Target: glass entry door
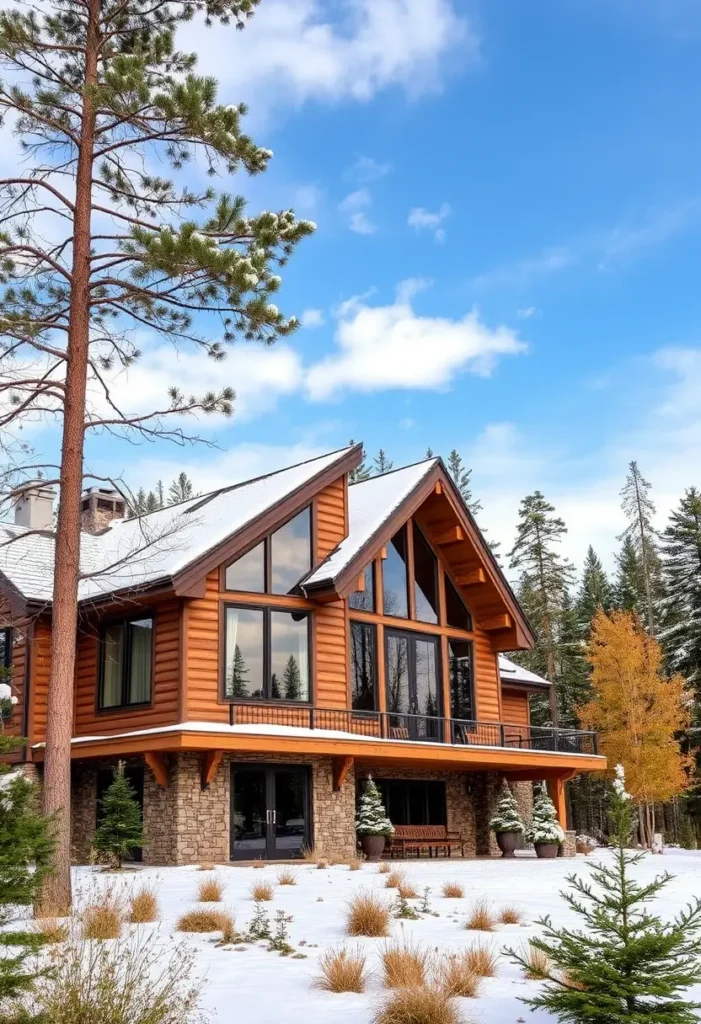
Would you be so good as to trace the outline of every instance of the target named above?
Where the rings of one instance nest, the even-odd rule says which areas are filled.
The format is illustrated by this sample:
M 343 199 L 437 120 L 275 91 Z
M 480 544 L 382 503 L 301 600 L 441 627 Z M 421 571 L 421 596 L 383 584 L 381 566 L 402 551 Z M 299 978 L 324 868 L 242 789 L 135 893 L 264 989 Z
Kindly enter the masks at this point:
M 387 629 L 385 633 L 386 663 L 387 710 L 389 714 L 390 737 L 402 739 L 440 740 L 439 663 L 438 638 L 410 632 Z
M 234 764 L 232 769 L 231 834 L 231 859 L 281 859 L 299 857 L 304 847 L 309 845 L 309 770 L 304 766 L 290 766 Z

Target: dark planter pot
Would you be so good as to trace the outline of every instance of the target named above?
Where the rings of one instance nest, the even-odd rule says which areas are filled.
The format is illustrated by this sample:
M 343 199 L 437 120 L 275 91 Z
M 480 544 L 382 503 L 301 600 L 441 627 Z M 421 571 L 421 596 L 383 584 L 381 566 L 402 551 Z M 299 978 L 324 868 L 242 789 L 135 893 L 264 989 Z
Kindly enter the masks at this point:
M 538 858 L 544 858 L 548 859 L 553 858 L 557 858 L 559 849 L 559 843 L 535 843 L 534 847 Z
M 518 844 L 519 832 L 496 831 L 495 838 L 503 857 L 508 858 L 513 858 Z
M 385 847 L 386 837 L 382 835 L 363 834 L 360 838 L 361 846 L 367 860 L 371 862 L 376 862 L 380 860 Z

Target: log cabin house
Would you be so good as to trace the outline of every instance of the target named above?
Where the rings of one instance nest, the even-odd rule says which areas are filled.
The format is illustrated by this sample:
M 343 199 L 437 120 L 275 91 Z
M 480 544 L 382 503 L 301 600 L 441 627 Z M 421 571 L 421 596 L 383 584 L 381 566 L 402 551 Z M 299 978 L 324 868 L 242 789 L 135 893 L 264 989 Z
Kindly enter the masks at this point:
M 313 846 L 330 857 L 349 857 L 356 849 L 354 818 L 357 786 L 370 772 L 382 788 L 390 818 L 399 824 L 443 824 L 463 834 L 469 853 L 490 853 L 488 821 L 501 780 L 509 780 L 527 803 L 531 780 L 545 779 L 565 825 L 564 782 L 577 773 L 605 768 L 592 733 L 531 726 L 528 695 L 549 685 L 501 655 L 531 647 L 534 638 L 518 602 L 440 459 L 432 459 L 349 486 L 349 476 L 362 458 L 360 446 L 354 446 L 136 518 L 125 518 L 125 502 L 119 493 L 91 488 L 83 500 L 79 623 L 73 716 L 73 843 L 78 863 L 89 857 L 99 798 L 121 758 L 142 804 L 149 842 L 142 855 L 147 863 L 178 864 L 292 857 Z M 0 524 L 0 654 L 11 673 L 13 694 L 19 699 L 3 728 L 26 739 L 21 758 L 41 775 L 48 689 L 51 684 L 50 637 L 53 564 L 52 491 L 40 484 L 17 499 L 14 524 Z

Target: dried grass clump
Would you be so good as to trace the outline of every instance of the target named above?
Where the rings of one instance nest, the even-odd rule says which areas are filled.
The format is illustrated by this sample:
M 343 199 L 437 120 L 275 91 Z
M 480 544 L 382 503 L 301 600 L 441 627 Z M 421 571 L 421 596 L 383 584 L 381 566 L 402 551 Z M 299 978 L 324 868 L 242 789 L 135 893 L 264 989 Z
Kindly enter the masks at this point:
M 265 862 L 258 860 L 253 863 L 252 867 L 255 869 L 262 869 L 266 867 L 266 866 Z
M 347 932 L 349 936 L 388 937 L 390 924 L 390 911 L 387 905 L 377 898 L 373 892 L 359 891 L 353 896 L 348 905 L 347 924 Z
M 250 891 L 252 900 L 256 902 L 267 902 L 273 900 L 274 889 L 272 884 L 268 882 L 259 882 L 252 885 Z
M 565 971 L 560 973 L 560 978 L 563 984 L 572 989 L 580 991 L 586 991 L 587 986 L 583 983 L 574 975 L 570 972 Z
M 461 1024 L 462 1018 L 453 1000 L 442 989 L 432 986 L 425 986 L 420 988 L 406 989 L 399 989 L 393 992 L 380 1007 L 373 1018 L 373 1024 Z
M 478 994 L 482 978 L 474 970 L 467 949 L 458 953 L 446 955 L 439 963 L 436 972 L 437 983 L 448 996 L 475 998 Z
M 540 981 L 545 979 L 549 975 L 552 966 L 546 953 L 529 942 L 521 954 L 527 965 L 523 967 L 523 974 L 529 980 Z
M 301 852 L 304 861 L 311 864 L 318 864 L 319 860 L 324 858 L 313 848 L 304 847 Z
M 405 881 L 402 881 L 397 888 L 399 896 L 403 899 L 418 899 L 420 894 L 413 884 Z
M 390 873 L 391 869 L 390 865 L 387 861 L 382 861 L 378 866 L 377 873 L 382 874 L 386 874 Z
M 464 887 L 460 884 L 456 882 L 446 882 L 442 887 L 442 893 L 445 898 L 463 898 L 464 894 Z
M 214 863 L 210 862 L 203 862 L 198 866 L 197 870 L 201 872 L 205 872 L 214 871 L 215 867 Z
M 56 918 L 41 918 L 36 921 L 35 927 L 36 933 L 43 937 L 43 941 L 49 944 L 56 944 L 64 942 L 68 939 L 70 932 L 69 925 Z
M 86 907 L 82 915 L 82 937 L 87 940 L 106 940 L 119 938 L 122 932 L 123 918 L 122 907 L 115 898 L 108 893 L 101 904 L 92 904 Z
M 356 871 L 361 869 L 365 859 L 361 856 L 356 856 L 350 858 L 344 862 L 350 871 Z
M 316 866 L 318 870 L 325 870 L 329 868 L 330 864 L 328 860 L 324 858 L 319 858 L 316 862 Z
M 511 906 L 506 906 L 500 911 L 499 918 L 500 923 L 505 924 L 521 924 L 523 920 L 523 914 L 517 907 Z
M 497 973 L 499 960 L 499 956 L 489 945 L 478 942 L 464 951 L 465 963 L 470 970 L 479 977 L 495 977 Z
M 426 982 L 426 974 L 429 961 L 429 953 L 419 947 L 406 944 L 393 943 L 386 946 L 381 953 L 381 957 L 383 969 L 384 983 L 388 988 L 407 988 L 424 986 Z
M 485 900 L 482 899 L 475 902 L 468 916 L 465 927 L 469 930 L 474 930 L 488 932 L 494 931 L 496 923 L 495 918 L 490 906 Z
M 224 887 L 220 879 L 214 877 L 203 879 L 198 886 L 198 902 L 221 902 L 223 895 Z
M 397 888 L 405 883 L 404 874 L 397 870 L 391 870 L 387 875 L 385 882 L 386 888 Z
M 131 896 L 129 903 L 129 922 L 136 924 L 155 922 L 159 919 L 159 906 L 157 896 L 154 890 L 144 884 L 141 889 Z
M 197 933 L 222 932 L 229 928 L 229 923 L 232 915 L 220 910 L 199 908 L 194 910 L 187 912 L 179 918 L 176 927 L 178 931 L 190 933 Z
M 353 951 L 343 948 L 339 950 L 326 950 L 319 959 L 320 977 L 314 981 L 314 987 L 326 991 L 335 993 L 348 992 L 360 993 L 364 992 L 367 982 L 366 961 L 365 955 L 360 948 Z
M 296 885 L 296 873 L 288 868 L 283 868 L 278 872 L 277 879 L 279 885 L 284 886 L 292 886 Z

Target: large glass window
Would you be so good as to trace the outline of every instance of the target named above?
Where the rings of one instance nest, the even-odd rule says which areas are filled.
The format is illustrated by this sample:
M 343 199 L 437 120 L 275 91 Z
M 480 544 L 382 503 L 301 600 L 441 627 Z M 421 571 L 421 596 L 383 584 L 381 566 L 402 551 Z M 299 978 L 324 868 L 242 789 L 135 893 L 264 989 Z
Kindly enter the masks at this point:
M 406 739 L 439 739 L 439 725 L 440 707 L 439 696 L 438 639 L 415 633 L 385 630 L 387 706 L 391 738 Z
M 407 569 L 407 539 L 406 528 L 402 527 L 394 536 L 387 547 L 387 556 L 383 561 L 383 610 L 385 615 L 408 618 Z
M 391 822 L 395 825 L 447 825 L 445 783 L 436 781 L 411 780 L 413 781 L 380 779 L 376 782 L 383 797 L 383 802 Z
M 310 701 L 309 637 L 309 615 L 305 612 L 290 612 L 271 609 L 243 608 L 227 606 L 225 624 L 225 648 L 223 694 L 225 699 Z
M 311 570 L 311 506 L 301 512 L 256 546 L 226 567 L 225 574 L 225 586 L 227 590 L 241 592 L 287 594 L 293 591 L 298 583 Z
M 414 563 L 414 586 L 416 613 L 416 618 L 420 621 L 431 623 L 438 623 L 438 586 L 437 563 L 436 557 L 418 526 L 414 522 L 413 529 Z
M 151 697 L 153 636 L 153 619 L 148 617 L 108 624 L 103 630 L 100 639 L 100 678 L 98 698 L 98 708 L 106 709 L 150 703 Z
M 451 580 L 446 573 L 445 578 L 446 614 L 447 625 L 457 630 L 472 631 L 473 626 L 471 616 L 460 595 Z
M 362 579 L 362 589 L 352 592 L 349 597 L 349 604 L 350 608 L 369 612 L 373 612 L 375 607 L 374 598 L 374 565 L 372 562 L 365 568 Z
M 451 706 L 451 717 L 455 719 L 472 720 L 474 716 L 472 667 L 472 643 L 467 641 L 450 640 L 449 645 L 449 659 Z
M 365 711 L 375 711 L 376 701 L 375 666 L 376 662 L 375 651 L 375 627 L 366 623 L 351 622 L 350 627 L 351 651 L 351 705 L 354 710 Z

